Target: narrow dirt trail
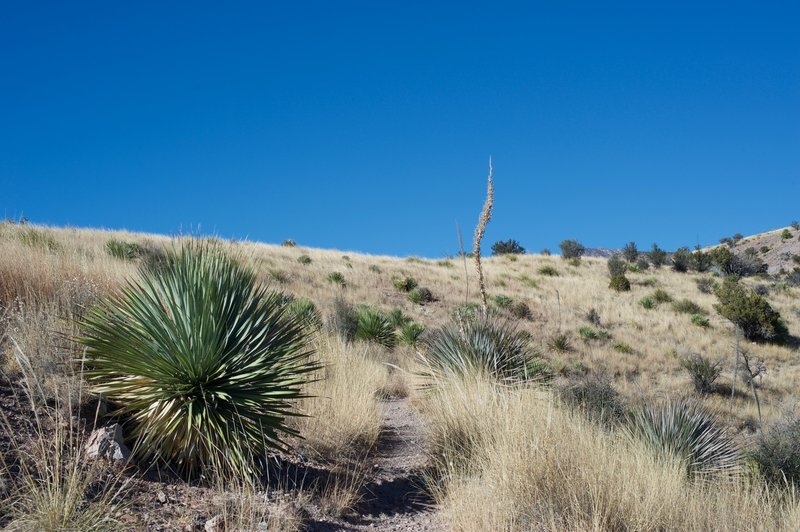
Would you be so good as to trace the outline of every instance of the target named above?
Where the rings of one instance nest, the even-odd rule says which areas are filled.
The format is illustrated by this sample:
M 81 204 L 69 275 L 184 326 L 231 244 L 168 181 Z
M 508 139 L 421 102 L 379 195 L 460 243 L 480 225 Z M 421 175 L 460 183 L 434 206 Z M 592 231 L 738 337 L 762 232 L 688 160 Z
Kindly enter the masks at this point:
M 383 431 L 369 460 L 372 470 L 363 492 L 363 498 L 352 517 L 346 518 L 336 525 L 325 527 L 325 530 L 346 530 L 351 531 L 374 530 L 407 531 L 441 531 L 446 529 L 433 507 L 433 501 L 425 491 L 422 473 L 427 461 L 428 451 L 424 436 L 424 421 L 408 404 L 407 399 L 392 399 L 384 402 L 385 412 Z

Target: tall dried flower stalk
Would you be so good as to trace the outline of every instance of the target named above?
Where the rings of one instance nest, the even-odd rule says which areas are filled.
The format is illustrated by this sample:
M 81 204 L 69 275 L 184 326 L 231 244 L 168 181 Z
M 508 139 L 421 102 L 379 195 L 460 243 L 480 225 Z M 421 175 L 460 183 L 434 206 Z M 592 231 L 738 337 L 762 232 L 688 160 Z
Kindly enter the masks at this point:
M 481 242 L 484 236 L 487 225 L 491 217 L 494 196 L 493 185 L 493 173 L 492 160 L 490 156 L 489 163 L 489 170 L 486 200 L 479 218 L 474 237 L 473 250 L 478 278 L 479 287 L 482 299 L 482 310 L 485 317 L 488 313 L 487 293 L 482 269 L 481 256 Z

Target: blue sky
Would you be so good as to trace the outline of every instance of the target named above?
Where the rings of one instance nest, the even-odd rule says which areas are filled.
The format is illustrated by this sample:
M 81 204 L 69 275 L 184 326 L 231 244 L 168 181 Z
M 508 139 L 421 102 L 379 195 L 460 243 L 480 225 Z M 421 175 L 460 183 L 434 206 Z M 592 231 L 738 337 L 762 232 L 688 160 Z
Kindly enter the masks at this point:
M 163 233 L 195 231 L 272 242 L 292 238 L 303 245 L 402 255 L 440 256 L 456 251 L 456 222 L 470 235 L 482 205 L 489 154 L 494 158 L 496 186 L 495 212 L 485 243 L 514 237 L 530 250 L 555 249 L 563 238 L 577 238 L 589 246 L 617 247 L 632 239 L 647 248 L 654 240 L 664 247 L 714 243 L 722 236 L 768 230 L 800 218 L 800 14 L 798 2 L 685 2 L 396 3 L 373 2 L 186 2 L 21 2 L 5 5 L 0 20 L 0 212 L 47 224 L 118 228 Z

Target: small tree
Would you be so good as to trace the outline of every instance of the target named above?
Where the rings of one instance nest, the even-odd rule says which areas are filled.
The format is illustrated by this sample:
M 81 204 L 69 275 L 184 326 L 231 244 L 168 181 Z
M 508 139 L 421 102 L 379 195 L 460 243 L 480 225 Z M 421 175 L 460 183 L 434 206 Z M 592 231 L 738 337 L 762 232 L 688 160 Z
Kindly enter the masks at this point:
M 691 253 L 688 247 L 681 247 L 673 253 L 672 258 L 672 266 L 675 271 L 680 272 L 687 272 L 690 266 L 691 262 Z
M 666 263 L 667 257 L 667 253 L 662 249 L 655 243 L 654 243 L 651 250 L 649 254 L 651 262 L 654 268 L 659 268 Z
M 628 263 L 633 263 L 637 260 L 639 253 L 636 243 L 633 240 L 624 246 L 623 251 L 623 255 L 625 259 L 626 259 Z
M 765 298 L 739 283 L 736 277 L 727 277 L 721 286 L 714 290 L 719 302 L 714 307 L 718 313 L 739 327 L 746 338 L 752 341 L 772 341 L 781 340 L 788 332 L 778 312 L 773 310 Z
M 698 272 L 705 272 L 712 267 L 714 261 L 711 255 L 702 251 L 699 245 L 695 247 L 695 251 L 691 255 L 691 259 L 690 264 L 692 269 Z
M 608 259 L 607 264 L 608 271 L 610 276 L 612 277 L 624 275 L 627 269 L 625 262 L 617 254 Z
M 571 259 L 575 258 L 580 259 L 585 252 L 585 247 L 579 242 L 575 240 L 565 240 L 561 242 L 560 247 L 562 252 L 561 255 L 563 259 Z
M 491 248 L 493 255 L 514 254 L 524 254 L 525 250 L 516 240 L 510 239 L 505 241 L 498 241 L 493 244 Z

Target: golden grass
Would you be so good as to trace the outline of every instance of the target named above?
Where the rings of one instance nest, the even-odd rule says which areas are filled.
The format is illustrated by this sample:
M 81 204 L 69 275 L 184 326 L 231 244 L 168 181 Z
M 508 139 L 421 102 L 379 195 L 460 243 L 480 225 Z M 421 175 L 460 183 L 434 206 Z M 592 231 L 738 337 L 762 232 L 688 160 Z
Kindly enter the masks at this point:
M 678 464 L 660 463 L 648 450 L 558 407 L 547 392 L 534 389 L 508 390 L 478 379 L 445 383 L 422 404 L 429 417 L 438 468 L 434 494 L 453 531 L 510 530 L 797 530 L 800 525 L 800 508 L 793 496 L 780 496 L 749 480 L 692 482 Z

